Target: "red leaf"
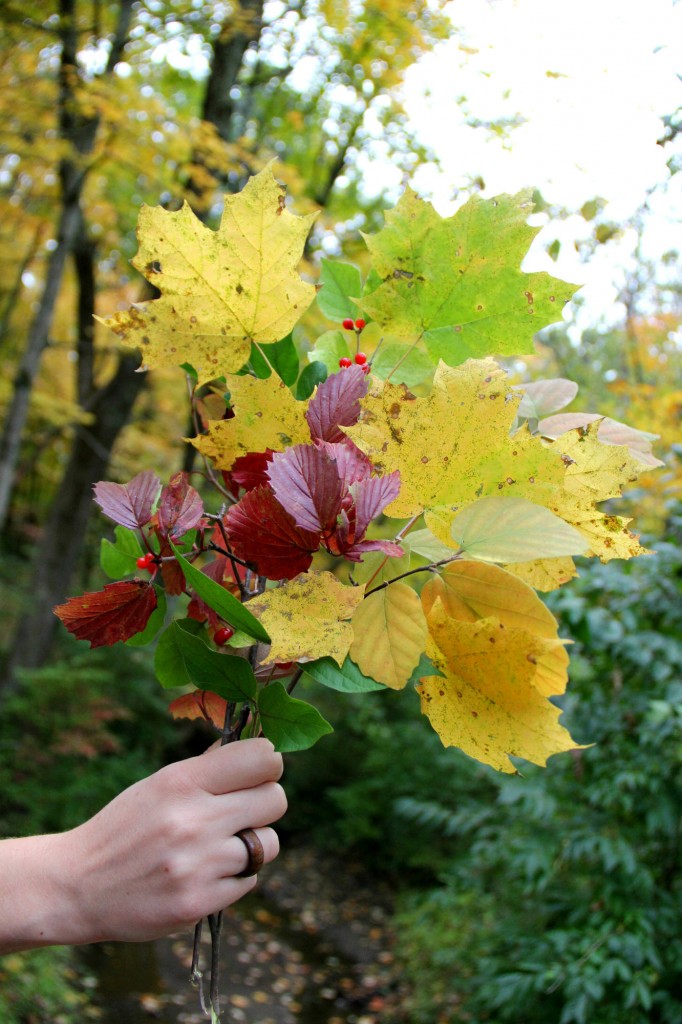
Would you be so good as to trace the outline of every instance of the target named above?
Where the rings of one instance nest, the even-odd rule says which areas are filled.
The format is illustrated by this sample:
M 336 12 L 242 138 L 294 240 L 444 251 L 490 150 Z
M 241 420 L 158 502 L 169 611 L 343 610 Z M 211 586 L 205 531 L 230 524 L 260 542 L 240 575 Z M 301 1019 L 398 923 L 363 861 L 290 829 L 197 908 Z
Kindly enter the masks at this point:
M 361 366 L 353 365 L 330 376 L 320 384 L 305 413 L 313 440 L 320 440 L 332 442 L 342 442 L 345 436 L 339 427 L 355 425 L 361 412 L 360 399 L 366 395 L 368 387 L 368 380 Z
M 119 641 L 124 641 L 143 630 L 157 605 L 157 595 L 151 583 L 138 580 L 111 583 L 105 586 L 104 590 L 71 598 L 65 603 L 52 609 L 68 630 L 79 639 L 89 640 L 91 648 L 112 645 Z
M 363 537 L 370 522 L 389 504 L 398 496 L 400 489 L 400 475 L 399 470 L 381 477 L 374 477 L 363 480 L 353 485 L 352 490 L 356 512 L 356 536 Z
M 284 509 L 292 516 L 297 526 L 309 531 L 324 531 L 333 527 L 342 508 L 343 500 L 349 491 L 340 477 L 336 459 L 327 449 L 335 446 L 296 445 L 282 453 L 274 453 L 269 472 L 269 476 L 275 496 Z
M 280 504 L 269 487 L 260 487 L 250 491 L 235 505 L 228 510 L 225 519 L 225 525 L 234 553 L 243 560 L 255 565 L 259 574 L 273 580 L 290 579 L 309 568 L 312 561 L 312 554 L 319 548 L 320 532 L 301 529 L 296 524 L 293 518 Z
M 347 486 L 370 477 L 374 467 L 369 459 L 350 439 L 346 438 L 343 443 L 335 443 L 321 442 L 316 446 L 323 449 L 336 461 L 338 474 L 342 482 Z
M 118 524 L 130 529 L 140 528 L 151 520 L 153 506 L 161 486 L 161 481 L 152 470 L 147 470 L 137 474 L 127 485 L 101 481 L 94 485 L 94 497 L 105 515 Z
M 210 691 L 202 690 L 195 690 L 172 701 L 169 706 L 169 710 L 174 719 L 185 718 L 192 719 L 203 718 L 221 731 L 225 720 L 227 701 L 222 697 Z
M 229 472 L 223 474 L 232 492 L 237 493 L 240 488 L 247 491 L 259 486 L 268 484 L 267 470 L 273 453 L 271 448 L 262 453 L 250 453 L 237 459 Z
M 177 596 L 185 591 L 185 579 L 184 574 L 179 564 L 176 559 L 168 541 L 161 532 L 157 529 L 156 534 L 159 539 L 160 546 L 159 555 L 162 559 L 161 566 L 161 573 L 166 593 L 170 596 Z
M 202 499 L 197 491 L 189 483 L 188 474 L 184 472 L 179 472 L 172 477 L 167 486 L 163 488 L 157 513 L 158 524 L 161 533 L 175 541 L 200 524 L 204 512 Z

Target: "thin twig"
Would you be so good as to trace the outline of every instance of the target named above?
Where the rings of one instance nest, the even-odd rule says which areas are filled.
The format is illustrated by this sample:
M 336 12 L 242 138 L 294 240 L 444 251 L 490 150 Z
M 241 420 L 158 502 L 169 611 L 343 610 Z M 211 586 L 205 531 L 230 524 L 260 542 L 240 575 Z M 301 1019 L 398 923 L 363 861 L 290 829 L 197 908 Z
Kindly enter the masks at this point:
M 380 584 L 369 591 L 365 591 L 365 598 L 371 594 L 386 588 L 392 584 L 408 576 L 421 572 L 434 572 L 440 567 L 451 563 L 462 558 L 463 552 L 460 550 L 452 556 L 430 564 L 428 565 L 411 569 L 395 577 Z

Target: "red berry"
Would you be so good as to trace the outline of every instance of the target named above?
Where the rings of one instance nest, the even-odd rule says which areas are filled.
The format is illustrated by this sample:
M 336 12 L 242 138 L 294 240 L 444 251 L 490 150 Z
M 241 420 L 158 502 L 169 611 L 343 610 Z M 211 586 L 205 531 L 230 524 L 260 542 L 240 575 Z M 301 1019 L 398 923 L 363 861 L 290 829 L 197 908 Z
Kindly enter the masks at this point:
M 233 637 L 235 630 L 229 626 L 223 626 L 216 630 L 213 638 L 216 645 L 221 646 L 225 645 Z
M 355 321 L 354 327 L 359 331 L 363 330 L 366 325 L 366 321 L 362 318 L 358 318 Z
M 347 330 L 354 330 L 354 324 L 352 319 L 346 317 L 342 323 L 343 328 Z
M 369 364 L 366 364 L 362 365 L 362 370 L 365 375 L 366 375 L 370 372 L 370 368 Z
M 155 559 L 153 554 L 147 553 L 136 560 L 137 567 L 141 570 L 151 571 L 151 568 L 154 563 Z
M 291 669 L 296 663 L 293 661 L 289 661 L 287 662 L 280 662 L 276 663 L 276 668 L 282 671 L 287 671 Z
M 349 368 L 352 364 L 351 359 L 347 357 L 343 357 L 339 359 L 339 366 L 342 368 Z
M 363 365 L 367 363 L 367 355 L 363 352 L 358 352 L 355 356 L 355 363 L 359 365 Z

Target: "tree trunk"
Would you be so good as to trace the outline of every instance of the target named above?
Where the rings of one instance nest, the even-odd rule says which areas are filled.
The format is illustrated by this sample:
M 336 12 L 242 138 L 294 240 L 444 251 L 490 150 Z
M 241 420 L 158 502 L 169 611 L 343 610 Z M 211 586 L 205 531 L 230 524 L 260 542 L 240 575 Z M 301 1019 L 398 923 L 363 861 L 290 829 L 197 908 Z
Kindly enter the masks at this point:
M 3 693 L 16 686 L 15 672 L 18 667 L 35 668 L 46 662 L 58 622 L 51 609 L 67 597 L 72 571 L 83 549 L 88 519 L 92 508 L 92 484 L 105 475 L 114 441 L 129 419 L 135 401 L 145 382 L 145 374 L 134 372 L 138 361 L 135 356 L 123 356 L 114 377 L 95 397 L 90 407 L 96 419 L 90 427 L 79 427 L 70 460 L 44 528 L 43 536 L 36 552 L 35 569 L 31 589 L 31 610 L 21 619 L 5 671 Z

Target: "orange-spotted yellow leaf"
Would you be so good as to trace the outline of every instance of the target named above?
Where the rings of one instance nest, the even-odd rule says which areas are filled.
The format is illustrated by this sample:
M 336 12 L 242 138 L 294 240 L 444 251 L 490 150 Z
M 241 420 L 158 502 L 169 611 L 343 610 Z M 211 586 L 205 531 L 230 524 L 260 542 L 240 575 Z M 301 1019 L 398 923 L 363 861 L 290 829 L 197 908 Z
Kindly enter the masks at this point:
M 200 452 L 212 460 L 219 469 L 229 470 L 237 459 L 251 452 L 282 451 L 289 446 L 311 442 L 310 430 L 305 417 L 307 403 L 297 401 L 287 386 L 274 374 L 265 379 L 248 376 L 227 376 L 227 385 L 235 414 L 233 418 L 211 422 L 207 434 L 192 441 Z
M 427 629 L 420 600 L 415 591 L 404 583 L 397 582 L 371 594 L 360 603 L 354 614 L 352 622 L 354 637 L 350 650 L 350 656 L 364 674 L 394 689 L 401 689 L 406 685 L 424 650 Z
M 545 696 L 564 693 L 567 682 L 568 656 L 563 641 L 559 639 L 557 621 L 532 588 L 509 572 L 496 566 L 474 561 L 461 561 L 448 566 L 440 575 L 432 577 L 422 589 L 421 598 L 425 613 L 429 614 L 435 603 L 440 600 L 449 616 L 455 620 L 472 623 L 482 619 L 495 618 L 507 629 L 520 629 L 551 642 L 536 659 L 535 688 Z
M 271 638 L 271 647 L 262 664 L 268 665 L 279 662 L 304 662 L 327 656 L 331 657 L 341 666 L 353 641 L 353 631 L 350 621 L 364 594 L 364 586 L 351 587 L 341 584 L 335 576 L 328 572 L 308 572 L 300 574 L 280 587 L 269 591 L 249 602 L 249 608 L 256 614 Z
M 515 772 L 510 755 L 544 765 L 550 755 L 577 747 L 567 730 L 558 723 L 561 711 L 539 692 L 535 684 L 537 658 L 549 642 L 522 629 L 509 629 L 493 617 L 469 623 L 452 619 L 439 599 L 434 605 L 427 618 L 429 630 L 426 652 L 441 675 L 422 677 L 417 688 L 421 698 L 421 706 L 445 746 L 456 746 L 471 756 L 503 772 Z
M 192 364 L 200 384 L 244 366 L 253 344 L 272 343 L 285 337 L 313 300 L 316 287 L 303 281 L 296 271 L 314 216 L 294 217 L 284 206 L 284 191 L 269 166 L 251 179 L 241 193 L 226 196 L 223 215 L 217 232 L 208 228 L 196 217 L 187 203 L 177 212 L 143 206 L 138 221 L 139 250 L 132 264 L 162 293 L 160 298 L 137 304 L 104 320 L 128 345 L 140 347 L 144 368 Z

